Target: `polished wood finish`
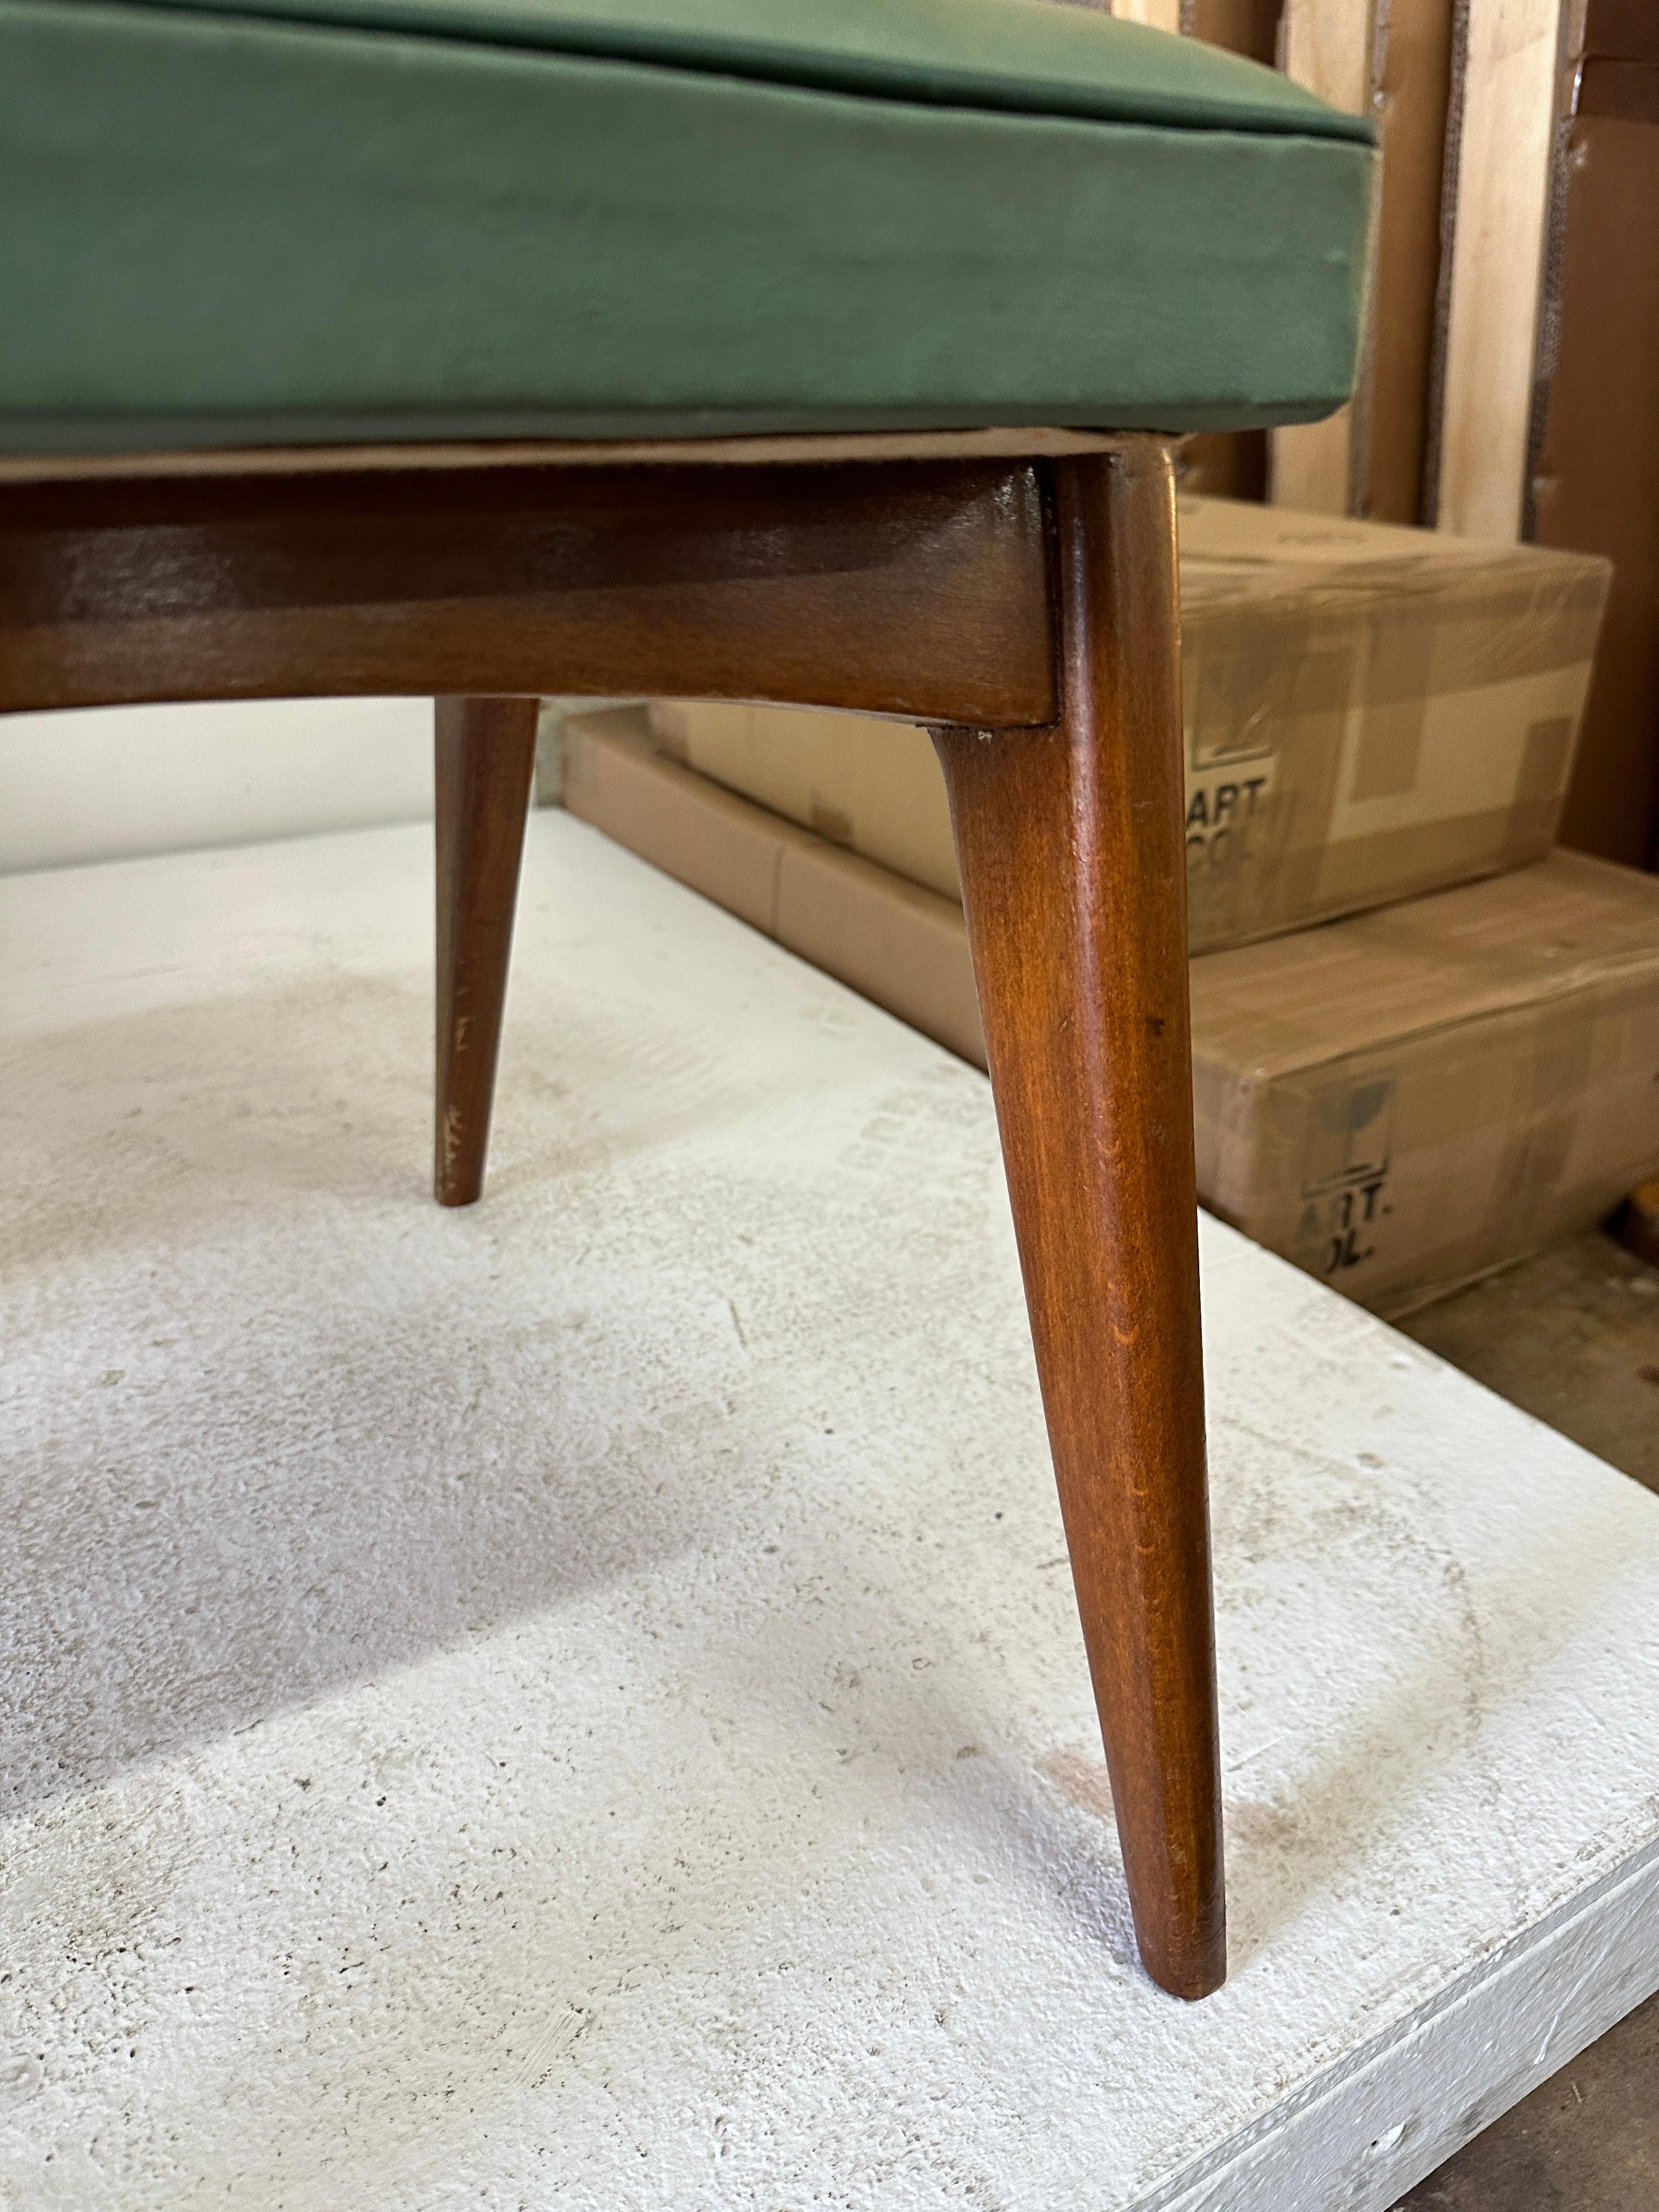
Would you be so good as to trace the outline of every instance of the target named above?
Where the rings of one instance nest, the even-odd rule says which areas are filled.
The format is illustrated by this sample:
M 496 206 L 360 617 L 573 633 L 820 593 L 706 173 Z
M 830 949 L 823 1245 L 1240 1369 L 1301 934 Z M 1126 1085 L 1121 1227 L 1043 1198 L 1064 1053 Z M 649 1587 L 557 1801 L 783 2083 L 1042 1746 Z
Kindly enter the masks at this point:
M 1051 1444 L 1142 1957 L 1157 1980 L 1187 1998 L 1204 1996 L 1224 1978 L 1225 1944 L 1200 1327 L 1185 911 L 1182 736 L 1173 490 L 1167 455 L 1152 444 L 1104 459 L 1061 462 L 1054 469 L 1062 717 L 1042 732 L 940 732 L 986 1039 Z
M 1143 1956 L 1157 1979 L 1185 1996 L 1213 1989 L 1224 1967 L 1187 1006 L 1178 646 L 1170 459 L 1159 441 L 1131 437 L 1106 455 L 641 465 L 427 467 L 0 483 L 0 710 L 170 699 L 400 692 L 437 696 L 439 902 L 438 1197 L 467 1204 L 481 1187 L 538 694 L 660 694 L 795 701 L 934 722 L 949 781 L 978 985 L 1053 1451 Z
M 437 979 L 434 1193 L 441 1205 L 471 1205 L 482 1192 L 526 813 L 534 772 L 538 702 L 534 699 L 472 697 L 435 702 L 434 780 L 437 877 Z
M 1049 721 L 1056 708 L 1046 612 L 1049 581 L 1039 463 L 991 460 L 796 465 L 449 469 L 169 480 L 72 481 L 0 486 L 0 710 L 265 696 L 674 693 L 807 702 L 908 717 L 1018 725 Z

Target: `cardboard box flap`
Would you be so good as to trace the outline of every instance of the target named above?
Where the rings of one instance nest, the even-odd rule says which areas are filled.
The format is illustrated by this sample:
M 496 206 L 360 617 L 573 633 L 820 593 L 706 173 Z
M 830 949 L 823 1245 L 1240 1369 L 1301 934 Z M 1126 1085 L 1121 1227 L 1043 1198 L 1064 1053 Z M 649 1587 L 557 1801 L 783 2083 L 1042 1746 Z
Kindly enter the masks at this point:
M 1191 965 L 1194 1055 L 1250 1081 L 1263 1082 L 1524 1006 L 1534 1007 L 1628 974 L 1633 980 L 1659 973 L 1659 878 L 1583 855 L 1563 852 L 1515 873 L 1259 945 L 1204 955 Z
M 1190 495 L 1178 500 L 1183 608 L 1237 597 L 1257 600 L 1304 598 L 1343 602 L 1382 593 L 1396 594 L 1479 593 L 1485 588 L 1549 591 L 1572 585 L 1606 587 L 1612 565 L 1600 556 L 1528 544 L 1489 544 L 1397 525 Z
M 1265 508 L 1252 516 L 1244 503 L 1208 499 L 1181 501 L 1182 618 L 1211 628 L 1235 616 L 1247 625 L 1268 623 L 1274 658 L 1283 660 L 1340 631 L 1371 638 L 1358 688 L 1373 704 L 1474 691 L 1557 669 L 1589 668 L 1611 580 L 1611 565 L 1599 557 L 1519 545 L 1485 545 L 1397 526 Z

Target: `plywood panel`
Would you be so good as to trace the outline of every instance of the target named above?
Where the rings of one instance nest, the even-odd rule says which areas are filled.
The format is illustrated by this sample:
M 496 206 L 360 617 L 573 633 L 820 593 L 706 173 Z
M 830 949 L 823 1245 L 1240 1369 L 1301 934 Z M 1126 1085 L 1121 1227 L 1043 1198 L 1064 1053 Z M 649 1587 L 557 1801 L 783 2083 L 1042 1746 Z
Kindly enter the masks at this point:
M 1285 0 L 1280 37 L 1282 67 L 1288 76 L 1333 105 L 1352 113 L 1364 113 L 1370 106 L 1375 9 L 1371 0 Z M 1283 427 L 1271 433 L 1271 483 L 1274 503 L 1316 512 L 1346 514 L 1353 504 L 1356 408 L 1352 404 L 1322 422 Z M 1358 404 L 1362 422 L 1364 405 L 1363 392 Z
M 1118 17 L 1170 33 L 1179 33 L 1181 29 L 1181 0 L 1116 0 L 1112 10 Z
M 1561 0 L 1474 0 L 1462 20 L 1462 100 L 1453 124 L 1457 143 L 1451 264 L 1448 293 L 1436 521 L 1444 530 L 1483 538 L 1510 542 L 1520 535 L 1533 398 Z
M 1373 62 L 1374 101 L 1382 143 L 1382 193 L 1365 410 L 1364 464 L 1357 486 L 1359 510 L 1375 519 L 1409 525 L 1420 520 L 1439 257 L 1443 170 L 1452 34 L 1453 0 L 1390 0 L 1379 19 Z

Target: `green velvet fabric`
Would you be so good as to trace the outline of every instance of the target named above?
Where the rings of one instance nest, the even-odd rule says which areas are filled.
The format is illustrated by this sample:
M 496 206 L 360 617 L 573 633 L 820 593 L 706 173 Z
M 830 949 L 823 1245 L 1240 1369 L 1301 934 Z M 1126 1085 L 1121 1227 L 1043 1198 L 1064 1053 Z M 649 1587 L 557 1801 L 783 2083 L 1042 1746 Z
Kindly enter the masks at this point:
M 1368 130 L 1267 72 L 1199 45 L 1038 0 L 0 0 L 0 450 L 33 452 L 439 436 L 636 436 L 1047 423 L 1176 430 L 1317 417 L 1346 398 L 1352 380 L 1374 161 Z

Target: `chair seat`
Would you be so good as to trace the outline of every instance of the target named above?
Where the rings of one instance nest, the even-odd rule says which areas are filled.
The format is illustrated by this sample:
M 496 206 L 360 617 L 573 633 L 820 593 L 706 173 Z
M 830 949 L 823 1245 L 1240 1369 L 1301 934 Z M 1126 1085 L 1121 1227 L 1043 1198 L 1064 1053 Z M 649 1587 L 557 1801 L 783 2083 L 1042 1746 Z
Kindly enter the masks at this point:
M 1038 0 L 0 0 L 0 451 L 41 453 L 446 437 L 656 437 L 1048 424 L 1176 431 L 1317 418 L 1347 396 L 1353 372 L 1373 164 L 1370 130 L 1273 74 L 1200 44 Z

